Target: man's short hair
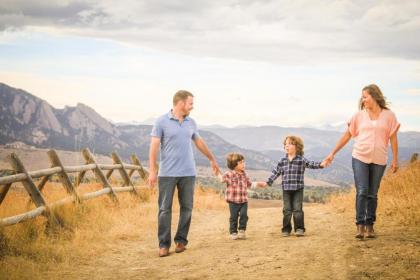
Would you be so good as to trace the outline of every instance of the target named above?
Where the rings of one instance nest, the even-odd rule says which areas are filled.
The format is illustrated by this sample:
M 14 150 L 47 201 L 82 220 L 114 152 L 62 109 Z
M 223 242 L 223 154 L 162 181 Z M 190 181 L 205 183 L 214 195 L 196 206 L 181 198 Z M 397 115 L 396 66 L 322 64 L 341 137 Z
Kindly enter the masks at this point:
M 232 170 L 234 170 L 240 161 L 244 160 L 244 156 L 238 153 L 229 153 L 226 158 L 227 162 L 227 167 Z
M 189 96 L 194 97 L 194 95 L 188 91 L 184 90 L 178 90 L 173 97 L 173 105 L 175 105 L 180 101 L 185 101 Z

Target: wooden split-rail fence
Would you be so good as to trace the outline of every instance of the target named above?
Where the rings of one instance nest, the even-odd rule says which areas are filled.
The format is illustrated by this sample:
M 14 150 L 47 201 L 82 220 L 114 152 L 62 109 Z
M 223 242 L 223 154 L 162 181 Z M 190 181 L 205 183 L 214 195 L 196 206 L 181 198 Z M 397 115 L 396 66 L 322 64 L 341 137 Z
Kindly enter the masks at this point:
M 38 216 L 43 215 L 49 218 L 54 218 L 54 208 L 63 205 L 71 203 L 79 204 L 86 200 L 92 199 L 107 194 L 116 203 L 118 203 L 118 198 L 116 194 L 119 192 L 130 192 L 135 195 L 138 195 L 138 190 L 131 180 L 132 176 L 136 171 L 145 182 L 148 176 L 148 172 L 143 167 L 140 161 L 136 155 L 131 156 L 132 164 L 124 163 L 116 152 L 111 153 L 114 164 L 105 164 L 97 163 L 95 158 L 88 148 L 82 150 L 82 154 L 86 162 L 86 165 L 72 166 L 64 166 L 55 150 L 49 150 L 47 153 L 51 164 L 51 168 L 33 171 L 28 171 L 15 153 L 10 154 L 8 158 L 15 174 L 7 176 L 0 177 L 0 207 L 13 183 L 21 183 L 29 195 L 36 208 L 27 212 L 17 215 L 0 219 L 0 226 L 6 226 L 13 225 Z M 67 192 L 68 196 L 63 199 L 50 203 L 47 202 L 42 192 L 45 185 L 53 175 L 57 175 L 61 183 Z M 77 189 L 88 171 L 92 171 L 98 182 L 102 185 L 102 189 L 97 191 L 82 194 L 78 194 Z M 117 187 L 110 184 L 109 179 L 115 170 L 118 170 L 123 182 L 123 186 Z M 69 173 L 78 173 L 74 184 L 70 178 Z M 37 186 L 34 179 L 42 178 Z

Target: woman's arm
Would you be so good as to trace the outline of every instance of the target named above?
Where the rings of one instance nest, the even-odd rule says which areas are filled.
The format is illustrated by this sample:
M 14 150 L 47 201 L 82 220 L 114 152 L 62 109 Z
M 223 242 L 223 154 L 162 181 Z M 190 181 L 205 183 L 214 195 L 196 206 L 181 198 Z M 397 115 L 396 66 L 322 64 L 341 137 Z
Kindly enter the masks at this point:
M 323 160 L 329 165 L 333 160 L 335 155 L 348 143 L 352 136 L 351 135 L 350 131 L 347 129 L 346 131 L 339 140 L 336 145 L 332 152 Z
M 394 174 L 398 169 L 398 144 L 397 133 L 395 132 L 390 138 L 391 146 L 393 157 L 391 166 L 391 170 Z

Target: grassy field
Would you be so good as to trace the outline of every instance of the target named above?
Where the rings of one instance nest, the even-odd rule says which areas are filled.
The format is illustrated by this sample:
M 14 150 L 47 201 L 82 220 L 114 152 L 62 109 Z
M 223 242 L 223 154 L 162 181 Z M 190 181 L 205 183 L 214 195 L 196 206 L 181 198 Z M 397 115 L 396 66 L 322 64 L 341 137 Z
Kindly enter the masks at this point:
M 72 276 L 65 277 L 71 279 L 78 275 L 76 264 L 90 266 L 93 260 L 112 252 L 119 246 L 133 247 L 133 244 L 144 244 L 149 250 L 148 256 L 156 257 L 156 236 L 157 196 L 156 191 L 143 187 L 138 197 L 126 193 L 118 194 L 120 202 L 117 206 L 106 196 L 84 203 L 77 207 L 70 205 L 56 211 L 62 222 L 62 226 L 51 225 L 46 218 L 41 217 L 16 225 L 0 229 L 0 279 L 34 279 L 64 277 L 57 272 L 63 270 L 74 270 Z M 306 246 L 311 246 L 319 241 L 319 248 L 314 248 L 315 252 L 327 251 L 328 239 L 335 240 L 336 257 L 341 259 L 343 267 L 334 267 L 339 271 L 346 271 L 340 279 L 398 279 L 394 277 L 399 274 L 401 279 L 417 279 L 419 263 L 420 211 L 420 162 L 415 162 L 403 168 L 397 174 L 386 174 L 380 187 L 377 230 L 378 236 L 377 241 L 352 243 L 353 241 L 354 192 L 334 195 L 326 205 L 311 204 L 305 206 L 309 215 L 309 231 L 314 231 L 302 242 L 309 242 Z M 225 251 L 227 215 L 226 203 L 217 191 L 197 186 L 195 196 L 194 212 L 200 217 L 221 217 L 203 224 L 196 222 L 192 230 L 197 244 L 203 236 L 205 245 L 215 238 L 220 249 L 212 250 L 212 259 L 203 259 L 203 262 L 219 261 L 218 250 Z M 268 231 L 277 232 L 281 215 L 281 204 L 257 201 L 252 204 L 261 210 L 250 210 L 251 221 L 264 221 L 265 229 L 253 226 L 257 240 L 250 239 L 249 247 L 256 245 L 254 253 L 259 254 L 258 248 L 265 246 L 275 252 L 288 245 L 291 253 L 299 248 L 291 243 L 279 243 L 279 248 L 271 241 L 278 235 L 268 236 L 263 235 Z M 8 195 L 0 207 L 0 218 L 24 212 L 35 206 L 28 204 L 28 196 L 22 188 L 15 187 Z M 49 183 L 44 190 L 47 201 L 51 202 L 64 197 L 65 193 L 58 183 Z M 77 191 L 81 193 L 99 189 L 99 183 L 82 184 Z M 275 266 L 266 268 L 267 279 L 276 275 Z M 314 221 L 324 219 L 326 214 L 329 222 L 325 225 Z M 325 260 L 319 260 L 320 269 L 328 262 L 328 255 Z M 174 213 L 180 210 L 175 198 Z M 176 258 L 171 258 L 172 266 L 177 267 Z M 150 261 L 150 267 L 159 266 L 155 261 Z M 249 271 L 250 275 L 258 275 L 258 270 Z M 201 269 L 209 264 L 203 264 L 202 268 L 197 258 L 197 266 Z M 316 265 L 307 272 L 316 273 Z M 223 233 L 221 237 L 215 236 L 214 231 Z M 263 240 L 267 241 L 267 245 L 257 244 Z M 217 230 L 211 226 L 213 222 L 218 225 Z M 303 245 L 295 244 L 301 249 L 305 249 Z M 222 275 L 225 271 L 212 272 Z M 318 258 L 314 255 L 314 260 L 316 264 Z M 147 267 L 147 262 L 139 265 Z M 130 256 L 123 254 L 123 259 Z M 333 232 L 340 235 L 334 237 Z M 194 255 L 194 247 L 190 253 Z

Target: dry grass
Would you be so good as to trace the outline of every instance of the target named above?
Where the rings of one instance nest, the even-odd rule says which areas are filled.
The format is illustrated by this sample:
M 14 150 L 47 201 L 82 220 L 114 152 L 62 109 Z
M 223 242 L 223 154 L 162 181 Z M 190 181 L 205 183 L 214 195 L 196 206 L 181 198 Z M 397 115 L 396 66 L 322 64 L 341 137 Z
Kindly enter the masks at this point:
M 381 184 L 378 196 L 378 215 L 379 219 L 388 223 L 413 227 L 417 227 L 420 223 L 420 161 L 416 161 L 402 168 L 395 174 L 389 173 L 385 174 Z M 330 204 L 340 212 L 354 213 L 355 190 L 353 189 L 351 193 L 347 194 L 342 194 L 331 197 Z
M 118 193 L 119 205 L 114 204 L 109 197 L 105 196 L 88 201 L 78 206 L 68 205 L 56 211 L 62 226 L 52 226 L 44 216 L 17 225 L 0 228 L 0 278 L 14 279 L 41 278 L 45 276 L 50 267 L 60 265 L 70 267 L 75 260 L 81 261 L 90 259 L 104 252 L 110 244 L 119 240 L 141 240 L 156 233 L 153 229 L 157 229 L 157 191 L 143 187 L 138 197 L 128 193 Z M 25 212 L 35 206 L 28 204 L 29 197 L 21 187 L 11 190 L 0 207 L 0 217 L 6 217 Z M 198 186 L 196 189 L 194 207 L 199 211 L 209 209 L 220 209 L 225 206 L 225 202 L 213 191 Z M 46 200 L 50 202 L 57 200 L 66 196 L 61 184 L 49 183 L 45 188 L 44 192 Z M 100 188 L 100 184 L 83 184 L 77 189 L 81 193 L 89 192 Z M 180 211 L 175 194 L 174 205 L 174 212 Z

